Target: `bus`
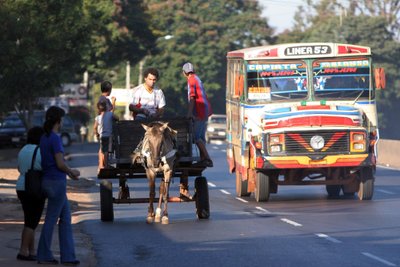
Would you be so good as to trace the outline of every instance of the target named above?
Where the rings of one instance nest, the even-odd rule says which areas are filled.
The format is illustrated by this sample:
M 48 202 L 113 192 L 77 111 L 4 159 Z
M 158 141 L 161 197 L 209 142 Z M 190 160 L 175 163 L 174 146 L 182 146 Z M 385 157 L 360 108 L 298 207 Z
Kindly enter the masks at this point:
M 226 112 L 227 118 L 227 159 L 230 173 L 236 173 L 236 193 L 238 197 L 248 196 L 253 192 L 256 201 L 268 201 L 271 193 L 277 193 L 279 185 L 325 185 L 328 196 L 332 198 L 340 197 L 341 192 L 347 196 L 357 195 L 360 200 L 368 200 L 373 197 L 377 151 L 376 145 L 379 139 L 378 120 L 376 105 L 376 90 L 385 88 L 385 73 L 383 68 L 375 68 L 372 61 L 371 49 L 365 46 L 334 43 L 292 43 L 248 48 L 227 52 L 227 61 Z

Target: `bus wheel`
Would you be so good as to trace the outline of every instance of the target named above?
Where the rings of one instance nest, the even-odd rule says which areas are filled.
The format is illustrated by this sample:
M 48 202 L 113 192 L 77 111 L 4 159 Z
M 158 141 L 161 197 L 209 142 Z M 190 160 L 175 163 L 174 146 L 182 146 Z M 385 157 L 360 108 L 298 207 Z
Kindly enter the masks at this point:
M 328 194 L 328 197 L 331 198 L 338 198 L 340 194 L 341 189 L 341 185 L 326 185 L 326 190 Z
M 257 172 L 256 177 L 255 200 L 256 199 L 257 202 L 267 201 L 269 200 L 270 192 L 270 184 L 269 180 L 270 180 L 269 176 L 264 173 L 260 172 Z
M 236 174 L 236 195 L 239 197 L 243 197 L 251 195 L 249 194 L 251 193 L 247 192 L 248 186 L 248 182 L 247 180 L 245 181 L 242 180 L 242 175 L 241 173 L 237 171 Z
M 359 186 L 358 195 L 359 200 L 371 200 L 373 196 L 374 188 L 374 180 L 373 169 L 368 167 L 364 167 L 359 171 L 360 177 L 360 182 Z

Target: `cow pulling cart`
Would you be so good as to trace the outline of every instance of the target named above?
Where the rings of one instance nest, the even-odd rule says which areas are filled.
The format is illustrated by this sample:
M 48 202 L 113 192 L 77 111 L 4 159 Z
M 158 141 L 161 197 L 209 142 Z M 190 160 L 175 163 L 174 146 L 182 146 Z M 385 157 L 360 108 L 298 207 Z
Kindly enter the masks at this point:
M 142 139 L 145 131 L 141 124 L 149 123 L 152 121 L 140 122 L 125 120 L 115 122 L 113 136 L 113 151 L 110 155 L 109 160 L 109 166 L 98 173 L 98 179 L 101 179 L 100 188 L 101 221 L 113 221 L 114 217 L 113 204 L 147 203 L 150 198 L 131 198 L 127 183 L 128 179 L 132 179 L 147 178 L 145 169 L 140 162 L 132 163 L 131 155 Z M 196 208 L 196 214 L 199 219 L 208 219 L 210 215 L 208 189 L 207 179 L 201 175 L 205 167 L 194 163 L 199 161 L 199 157 L 193 153 L 193 149 L 192 126 L 192 120 L 184 118 L 175 118 L 171 119 L 163 119 L 162 122 L 168 122 L 169 127 L 177 131 L 176 143 L 177 157 L 173 177 L 179 177 L 182 182 L 188 181 L 188 177 L 195 177 L 194 188 L 194 194 L 192 198 L 177 196 L 169 196 L 168 202 L 187 202 L 191 201 L 195 202 Z M 119 193 L 117 197 L 113 197 L 113 189 L 111 179 L 119 179 Z M 156 176 L 162 178 L 162 172 Z

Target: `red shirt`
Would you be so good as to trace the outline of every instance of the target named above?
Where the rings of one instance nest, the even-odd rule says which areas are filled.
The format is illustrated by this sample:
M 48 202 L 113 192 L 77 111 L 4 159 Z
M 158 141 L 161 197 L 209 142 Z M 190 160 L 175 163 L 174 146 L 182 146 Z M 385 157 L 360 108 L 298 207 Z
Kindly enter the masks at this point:
M 188 99 L 190 102 L 190 99 L 194 97 L 195 103 L 193 111 L 193 117 L 197 117 L 201 120 L 207 120 L 207 119 L 211 114 L 212 116 L 212 109 L 209 101 L 208 100 L 205 90 L 202 83 L 200 79 L 197 75 L 193 74 L 192 74 L 188 76 L 188 80 L 187 84 L 188 88 Z

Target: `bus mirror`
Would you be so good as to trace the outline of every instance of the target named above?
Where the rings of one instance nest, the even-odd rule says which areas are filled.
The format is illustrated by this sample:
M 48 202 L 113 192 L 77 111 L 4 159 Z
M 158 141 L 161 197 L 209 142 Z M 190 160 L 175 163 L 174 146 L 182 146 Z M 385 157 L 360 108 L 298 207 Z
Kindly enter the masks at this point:
M 385 89 L 386 83 L 385 72 L 383 68 L 376 68 L 374 71 L 375 84 L 375 88 L 378 89 Z

